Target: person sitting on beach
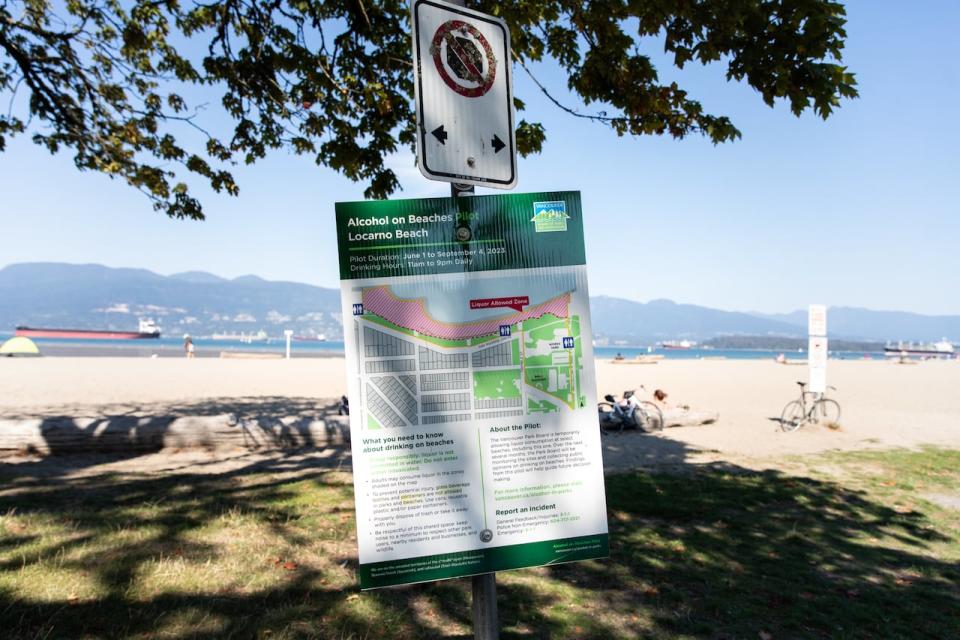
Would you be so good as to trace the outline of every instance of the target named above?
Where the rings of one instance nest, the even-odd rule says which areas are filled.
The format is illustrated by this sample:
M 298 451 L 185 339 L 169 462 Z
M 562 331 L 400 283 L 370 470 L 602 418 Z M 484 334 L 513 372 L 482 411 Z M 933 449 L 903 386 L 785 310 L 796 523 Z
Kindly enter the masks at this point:
M 653 393 L 653 402 L 664 409 L 670 405 L 666 401 L 668 394 L 661 389 L 657 388 Z
M 667 401 L 668 394 L 661 389 L 656 389 L 653 393 L 653 402 L 662 409 L 676 408 L 685 411 L 689 411 L 690 409 L 689 405 L 673 405 Z
M 775 359 L 777 363 L 781 364 L 785 364 L 786 362 L 786 358 L 784 353 L 780 353 Z

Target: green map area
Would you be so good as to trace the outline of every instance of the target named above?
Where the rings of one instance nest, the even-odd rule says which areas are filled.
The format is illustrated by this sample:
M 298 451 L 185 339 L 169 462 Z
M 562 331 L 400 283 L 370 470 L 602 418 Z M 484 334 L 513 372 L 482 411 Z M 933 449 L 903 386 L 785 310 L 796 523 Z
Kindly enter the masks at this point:
M 554 307 L 535 318 L 526 313 L 524 319 L 508 324 L 487 323 L 484 328 L 497 331 L 456 339 L 440 338 L 415 330 L 414 325 L 438 332 L 438 326 L 457 328 L 446 332 L 450 335 L 464 334 L 463 325 L 441 323 L 426 315 L 426 305 L 417 313 L 399 314 L 394 307 L 385 307 L 385 313 L 392 313 L 392 320 L 366 310 L 354 318 L 362 384 L 366 395 L 367 429 L 525 416 L 534 413 L 555 413 L 585 406 L 585 395 L 581 388 L 583 351 L 579 316 L 569 313 L 570 294 L 566 293 L 543 304 L 550 304 Z M 396 304 L 410 310 L 409 301 L 396 298 Z
M 488 371 L 477 371 L 473 372 L 474 390 L 475 399 L 496 398 L 519 398 L 521 394 L 521 369 L 504 369 Z
M 571 408 L 575 407 L 579 376 L 575 370 L 577 363 L 575 355 L 579 341 L 579 323 L 577 319 L 559 318 L 549 313 L 540 318 L 523 323 L 523 359 L 526 383 L 548 395 L 552 396 Z M 574 348 L 565 348 L 563 345 L 563 337 L 573 337 Z

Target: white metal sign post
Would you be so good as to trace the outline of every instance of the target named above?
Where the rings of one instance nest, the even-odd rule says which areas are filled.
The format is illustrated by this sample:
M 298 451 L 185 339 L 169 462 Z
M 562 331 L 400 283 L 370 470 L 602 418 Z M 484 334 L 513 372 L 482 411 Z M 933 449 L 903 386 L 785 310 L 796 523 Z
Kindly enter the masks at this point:
M 808 390 L 814 393 L 826 393 L 826 370 L 828 355 L 828 341 L 826 336 L 827 310 L 826 305 L 812 304 L 808 310 L 808 365 L 809 369 L 808 380 Z
M 810 336 L 808 342 L 808 355 L 809 369 L 808 390 L 814 393 L 825 393 L 826 389 L 826 370 L 828 355 L 828 340 L 826 337 L 814 336 Z
M 503 20 L 441 0 L 413 0 L 412 11 L 418 166 L 425 177 L 434 180 L 504 189 L 515 188 L 517 180 L 509 31 Z

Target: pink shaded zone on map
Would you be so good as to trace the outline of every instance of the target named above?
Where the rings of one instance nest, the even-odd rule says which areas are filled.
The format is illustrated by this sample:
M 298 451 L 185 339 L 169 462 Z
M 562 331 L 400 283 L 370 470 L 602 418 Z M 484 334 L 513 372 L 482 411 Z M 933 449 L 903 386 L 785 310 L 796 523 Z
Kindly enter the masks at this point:
M 441 322 L 430 316 L 422 299 L 400 299 L 393 295 L 387 286 L 379 286 L 364 290 L 362 296 L 365 313 L 373 313 L 396 325 L 431 337 L 458 340 L 483 336 L 498 332 L 501 325 L 512 325 L 519 322 L 538 318 L 545 314 L 552 314 L 558 317 L 568 317 L 571 294 L 567 293 L 534 306 L 524 311 L 472 322 L 456 323 Z

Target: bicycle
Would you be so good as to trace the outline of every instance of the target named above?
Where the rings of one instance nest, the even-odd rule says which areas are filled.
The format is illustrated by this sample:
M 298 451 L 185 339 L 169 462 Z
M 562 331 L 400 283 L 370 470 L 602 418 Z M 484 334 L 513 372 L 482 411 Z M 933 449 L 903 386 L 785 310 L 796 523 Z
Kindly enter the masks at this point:
M 801 390 L 799 400 L 790 401 L 784 408 L 781 415 L 780 423 L 783 431 L 791 432 L 796 430 L 805 424 L 822 423 L 833 429 L 839 428 L 841 411 L 838 401 L 825 397 L 825 394 L 805 391 L 806 383 L 797 380 Z M 829 389 L 836 391 L 836 387 L 828 386 Z
M 620 433 L 628 426 L 637 428 L 644 432 L 649 433 L 662 430 L 664 426 L 664 421 L 662 412 L 656 404 L 646 401 L 638 400 L 634 389 L 623 392 L 623 400 L 618 402 L 614 396 L 609 394 L 605 395 L 606 402 L 598 402 L 598 410 L 601 434 L 606 435 L 611 432 Z

